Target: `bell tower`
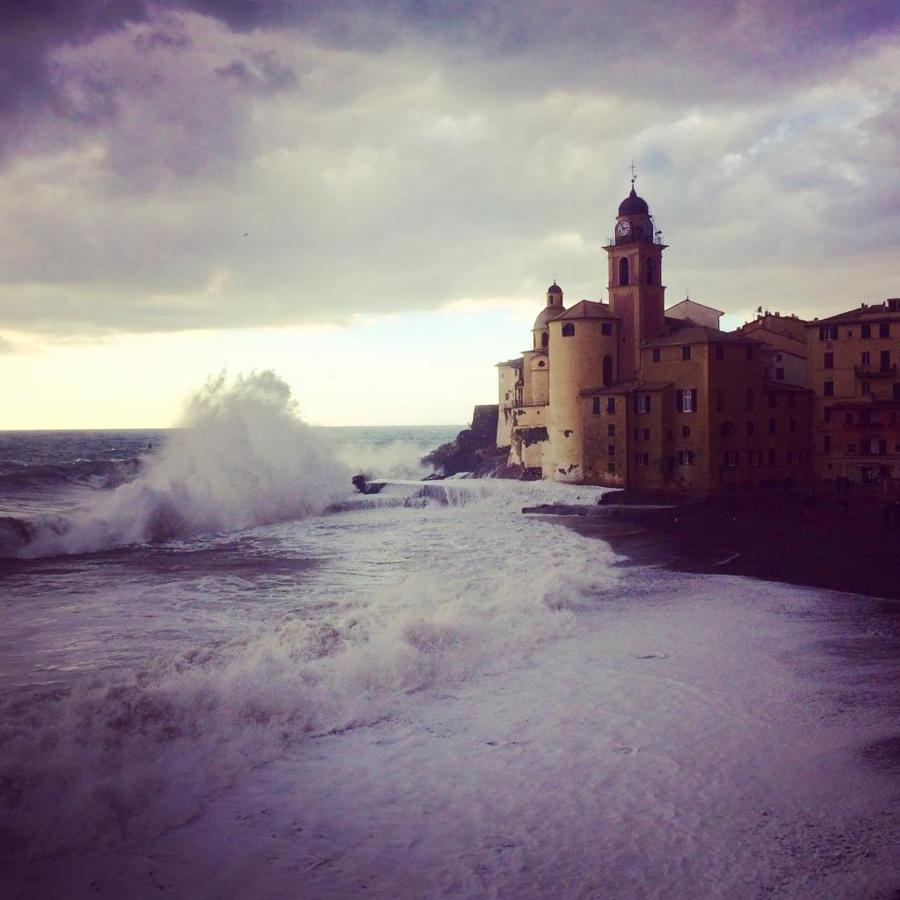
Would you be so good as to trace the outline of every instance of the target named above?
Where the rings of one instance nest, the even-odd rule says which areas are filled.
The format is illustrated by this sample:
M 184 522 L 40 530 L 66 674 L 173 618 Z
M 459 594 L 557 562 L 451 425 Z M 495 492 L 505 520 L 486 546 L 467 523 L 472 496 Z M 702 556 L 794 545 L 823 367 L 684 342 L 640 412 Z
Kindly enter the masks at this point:
M 604 248 L 608 255 L 608 293 L 612 313 L 620 319 L 619 378 L 625 380 L 637 377 L 640 372 L 640 348 L 642 343 L 657 334 L 664 325 L 664 287 L 662 283 L 662 252 L 666 248 L 657 233 L 646 201 L 637 195 L 634 186 L 635 178 L 633 174 L 630 194 L 619 204 L 613 243 Z

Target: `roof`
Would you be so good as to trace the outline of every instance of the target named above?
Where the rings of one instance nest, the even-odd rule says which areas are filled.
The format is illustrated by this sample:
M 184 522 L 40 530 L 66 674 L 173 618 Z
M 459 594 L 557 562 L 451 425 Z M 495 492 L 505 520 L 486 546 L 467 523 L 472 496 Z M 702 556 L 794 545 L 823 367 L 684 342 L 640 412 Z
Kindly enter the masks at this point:
M 554 281 L 552 285 L 547 289 L 547 293 L 562 294 L 563 292 L 560 286 Z
M 548 322 L 560 317 L 564 314 L 565 308 L 561 306 L 546 306 L 537 316 L 533 326 L 532 330 L 542 329 L 546 326 Z
M 724 312 L 720 310 L 698 302 L 687 297 L 665 310 L 667 313 L 671 310 L 679 307 L 686 303 L 694 306 L 698 306 L 712 311 L 724 316 Z
M 857 308 L 825 318 L 808 322 L 808 326 L 812 327 L 824 324 L 846 323 L 859 322 L 869 320 L 882 320 L 887 317 L 892 317 L 900 315 L 900 308 L 892 309 L 889 306 L 890 301 L 886 301 L 880 304 L 870 305 L 862 304 Z
M 590 396 L 620 394 L 635 392 L 655 392 L 663 390 L 670 386 L 672 382 L 628 380 L 608 386 L 601 386 L 580 391 L 580 396 Z
M 649 215 L 649 207 L 645 200 L 637 195 L 633 186 L 629 195 L 619 206 L 618 211 L 618 216 L 640 214 Z
M 608 318 L 616 318 L 611 311 L 609 305 L 600 302 L 587 300 L 582 300 L 571 307 L 558 318 L 563 319 Z
M 514 368 L 519 369 L 523 368 L 524 362 L 523 357 L 518 358 L 509 360 L 497 363 L 495 367 L 502 367 L 506 366 Z
M 666 325 L 660 334 L 641 345 L 645 347 L 656 347 L 702 343 L 733 343 L 759 345 L 759 342 L 737 334 L 726 332 L 707 326 L 698 325 L 689 320 L 675 319 L 666 317 Z

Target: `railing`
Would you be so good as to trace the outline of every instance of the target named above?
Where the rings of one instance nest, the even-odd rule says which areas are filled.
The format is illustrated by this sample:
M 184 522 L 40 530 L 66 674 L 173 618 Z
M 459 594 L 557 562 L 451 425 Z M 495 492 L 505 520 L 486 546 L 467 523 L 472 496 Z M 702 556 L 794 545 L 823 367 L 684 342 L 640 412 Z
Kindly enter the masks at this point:
M 897 365 L 896 364 L 886 367 L 881 366 L 875 367 L 858 365 L 854 366 L 854 370 L 857 377 L 865 378 L 882 377 L 894 377 L 897 373 Z

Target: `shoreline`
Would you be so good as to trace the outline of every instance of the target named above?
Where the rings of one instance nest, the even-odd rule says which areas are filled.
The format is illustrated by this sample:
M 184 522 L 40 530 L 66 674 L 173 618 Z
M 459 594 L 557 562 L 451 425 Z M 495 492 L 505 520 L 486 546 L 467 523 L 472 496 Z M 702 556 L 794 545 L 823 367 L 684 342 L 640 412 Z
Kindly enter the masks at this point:
M 562 519 L 565 525 L 584 535 L 598 537 L 634 564 L 658 564 L 677 571 L 740 576 L 868 596 L 889 600 L 900 600 L 900 523 L 886 515 L 881 505 L 866 497 L 845 498 L 780 495 L 765 495 L 734 498 L 715 498 L 666 506 L 608 504 L 587 515 Z

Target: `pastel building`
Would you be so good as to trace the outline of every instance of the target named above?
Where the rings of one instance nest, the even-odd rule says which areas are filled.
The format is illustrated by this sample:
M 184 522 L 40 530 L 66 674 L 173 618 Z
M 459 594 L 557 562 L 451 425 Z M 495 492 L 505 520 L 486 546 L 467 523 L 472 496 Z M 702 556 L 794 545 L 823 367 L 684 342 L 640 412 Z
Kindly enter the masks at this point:
M 665 308 L 664 245 L 647 204 L 633 188 L 616 212 L 613 241 L 607 247 L 607 303 L 584 299 L 567 307 L 562 287 L 553 282 L 532 330 L 531 346 L 522 356 L 499 364 L 498 447 L 509 447 L 509 462 L 526 477 L 690 493 L 713 493 L 743 488 L 810 484 L 815 479 L 848 479 L 865 483 L 900 480 L 900 378 L 896 377 L 900 341 L 900 299 L 811 323 L 760 309 L 756 319 L 729 333 L 719 329 L 721 311 L 688 298 Z

